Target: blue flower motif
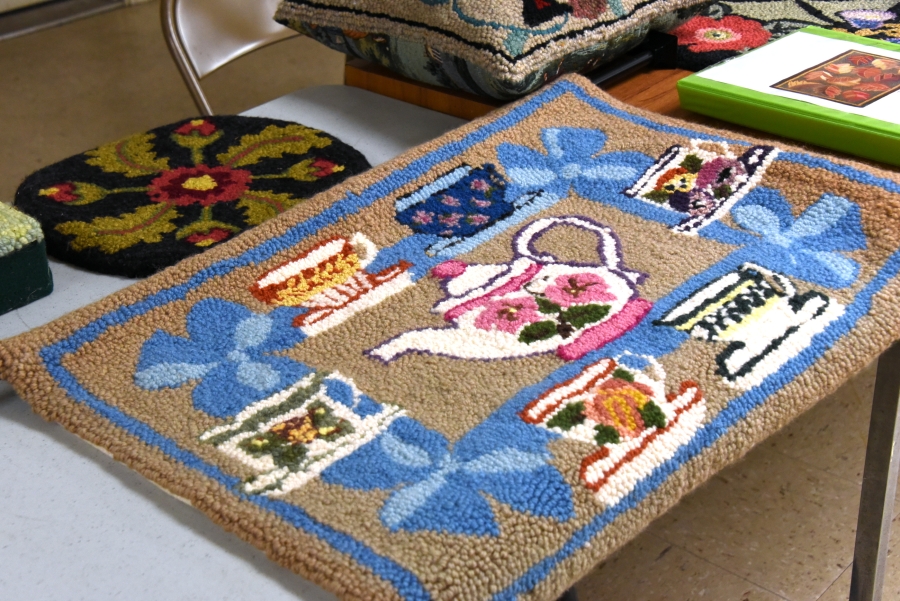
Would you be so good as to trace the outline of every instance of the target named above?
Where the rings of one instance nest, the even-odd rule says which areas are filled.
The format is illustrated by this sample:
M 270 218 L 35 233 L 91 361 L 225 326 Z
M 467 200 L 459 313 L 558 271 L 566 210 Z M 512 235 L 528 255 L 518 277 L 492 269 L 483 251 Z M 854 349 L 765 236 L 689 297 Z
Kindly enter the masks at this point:
M 498 535 L 500 530 L 485 494 L 520 511 L 564 521 L 574 516 L 571 489 L 554 466 L 550 465 L 546 443 L 551 437 L 535 428 L 529 429 L 521 420 L 504 424 L 492 417 L 467 434 L 449 451 L 447 438 L 410 418 L 402 417 L 394 421 L 385 433 L 334 464 L 321 473 L 322 481 L 362 490 L 394 490 L 383 506 L 380 515 L 382 522 L 391 530 L 448 532 L 453 534 Z
M 834 288 L 847 287 L 855 281 L 859 271 L 859 264 L 840 253 L 866 248 L 866 237 L 862 230 L 859 207 L 848 199 L 827 193 L 797 217 L 793 216 L 790 205 L 780 193 L 772 189 L 759 187 L 734 207 L 731 212 L 734 221 L 743 228 L 759 236 L 759 243 L 748 247 L 750 260 L 786 275 L 793 275 L 805 280 Z
M 191 395 L 196 408 L 216 417 L 231 417 L 248 405 L 289 386 L 312 371 L 309 367 L 288 358 L 271 354 L 291 347 L 305 338 L 304 334 L 290 324 L 298 311 L 281 306 L 269 314 L 256 314 L 241 305 L 214 298 L 200 300 L 187 315 L 187 339 L 157 330 L 142 347 L 134 379 L 137 385 L 148 390 L 178 387 L 195 380 L 201 380 Z
M 652 158 L 637 151 L 600 153 L 606 142 L 606 136 L 602 131 L 582 128 L 550 128 L 542 131 L 542 138 L 547 155 L 528 147 L 503 143 L 498 148 L 498 157 L 511 184 L 507 188 L 506 196 L 509 200 L 540 192 L 558 199 L 566 197 L 572 188 L 581 196 L 594 200 L 608 200 L 610 195 L 618 196 L 622 189 L 642 174 L 653 162 Z

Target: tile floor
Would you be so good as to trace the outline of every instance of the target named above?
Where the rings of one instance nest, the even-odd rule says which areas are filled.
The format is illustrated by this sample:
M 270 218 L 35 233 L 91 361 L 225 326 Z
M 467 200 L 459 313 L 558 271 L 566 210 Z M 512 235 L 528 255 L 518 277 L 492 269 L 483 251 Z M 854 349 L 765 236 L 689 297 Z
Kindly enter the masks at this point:
M 847 598 L 857 509 L 874 370 L 870 368 L 689 497 L 599 567 L 577 586 L 583 601 L 837 601 Z M 197 113 L 170 59 L 159 30 L 156 1 L 106 13 L 49 30 L 0 42 L 0 132 L 0 199 L 9 203 L 20 180 L 37 168 L 115 138 L 192 115 Z M 249 56 L 211 76 L 206 85 L 213 105 L 219 112 L 237 112 L 303 86 L 341 83 L 343 57 L 308 40 L 296 38 Z M 900 599 L 900 565 L 889 561 L 884 600 Z

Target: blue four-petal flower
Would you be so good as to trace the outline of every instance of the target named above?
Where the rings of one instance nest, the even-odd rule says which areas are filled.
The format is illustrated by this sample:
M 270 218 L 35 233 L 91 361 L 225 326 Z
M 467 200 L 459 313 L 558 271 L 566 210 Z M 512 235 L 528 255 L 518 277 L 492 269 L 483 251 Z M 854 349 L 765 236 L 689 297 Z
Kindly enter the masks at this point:
M 543 130 L 541 135 L 547 155 L 528 147 L 505 143 L 498 146 L 498 157 L 510 182 L 506 194 L 507 198 L 514 199 L 540 192 L 558 199 L 565 198 L 573 188 L 580 196 L 594 200 L 608 200 L 612 194 L 618 197 L 623 187 L 628 185 L 643 173 L 653 162 L 652 158 L 640 152 L 624 151 L 601 153 L 606 141 L 606 135 L 600 130 L 581 128 L 549 128 Z
M 419 531 L 424 530 L 457 534 L 497 535 L 501 532 L 485 494 L 515 509 L 536 516 L 567 520 L 574 516 L 571 489 L 551 462 L 545 443 L 557 436 L 549 431 L 527 425 L 515 416 L 501 410 L 460 439 L 451 450 L 445 437 L 408 417 L 399 418 L 380 436 L 325 470 L 321 476 L 323 481 L 361 490 L 394 490 L 380 512 L 381 521 L 391 530 Z
M 292 384 L 313 371 L 308 367 L 289 358 L 271 354 L 290 348 L 305 338 L 304 333 L 290 324 L 298 311 L 281 306 L 268 314 L 256 314 L 241 305 L 210 297 L 195 304 L 187 316 L 187 338 L 160 331 L 155 332 L 142 347 L 134 378 L 137 385 L 148 390 L 177 387 L 196 380 L 201 380 L 192 393 L 194 407 L 216 417 L 231 417 L 248 405 Z
M 732 209 L 731 214 L 736 224 L 757 236 L 756 243 L 750 243 L 742 253 L 742 260 L 749 260 L 786 275 L 792 275 L 811 282 L 835 288 L 847 287 L 856 280 L 859 270 L 859 263 L 841 253 L 866 248 L 866 237 L 862 230 L 859 206 L 843 197 L 827 193 L 798 216 L 794 217 L 789 203 L 778 191 L 759 186 Z

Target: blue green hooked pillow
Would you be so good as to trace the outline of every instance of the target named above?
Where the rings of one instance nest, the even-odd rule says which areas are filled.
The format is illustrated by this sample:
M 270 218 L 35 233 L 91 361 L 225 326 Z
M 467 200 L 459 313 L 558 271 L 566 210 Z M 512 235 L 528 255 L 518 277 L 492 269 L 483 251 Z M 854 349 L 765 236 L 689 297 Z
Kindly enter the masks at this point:
M 650 30 L 668 31 L 689 18 L 709 0 L 483 0 L 475 3 L 444 0 L 282 0 L 275 16 L 276 20 L 343 53 L 373 61 L 418 81 L 505 100 L 524 95 L 563 74 L 590 70 L 637 46 Z

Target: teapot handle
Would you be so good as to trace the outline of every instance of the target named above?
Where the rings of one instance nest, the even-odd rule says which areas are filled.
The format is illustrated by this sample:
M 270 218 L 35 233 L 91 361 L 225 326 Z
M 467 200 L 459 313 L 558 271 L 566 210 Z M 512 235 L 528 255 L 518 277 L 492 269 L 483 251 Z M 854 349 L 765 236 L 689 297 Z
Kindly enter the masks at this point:
M 513 250 L 519 256 L 529 258 L 539 263 L 552 264 L 561 262 L 552 254 L 538 252 L 534 245 L 537 239 L 544 233 L 555 227 L 562 225 L 577 227 L 595 233 L 598 238 L 597 252 L 602 265 L 611 270 L 615 270 L 634 283 L 638 283 L 644 278 L 646 274 L 627 269 L 622 263 L 621 245 L 619 239 L 609 227 L 582 216 L 562 216 L 558 217 L 549 217 L 536 220 L 519 232 L 513 242 Z

